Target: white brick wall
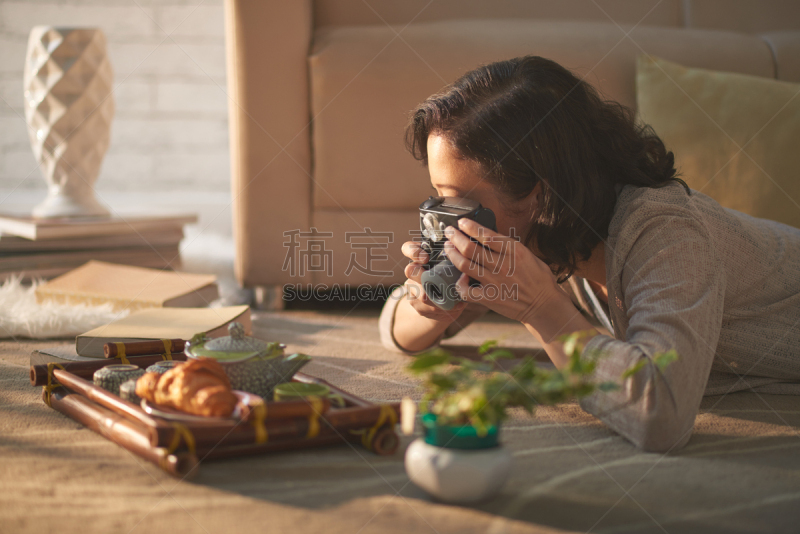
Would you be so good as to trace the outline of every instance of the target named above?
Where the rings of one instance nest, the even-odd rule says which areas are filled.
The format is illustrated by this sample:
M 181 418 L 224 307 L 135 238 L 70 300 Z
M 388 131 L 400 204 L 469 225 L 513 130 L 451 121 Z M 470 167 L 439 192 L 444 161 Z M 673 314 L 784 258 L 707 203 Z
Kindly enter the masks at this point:
M 33 26 L 42 24 L 96 26 L 105 30 L 114 74 L 116 113 L 112 129 L 112 140 L 97 186 L 100 191 L 128 193 L 199 191 L 228 194 L 229 188 L 229 168 L 224 43 L 224 28 L 222 0 L 83 0 L 0 0 L 0 160 L 0 191 L 46 189 L 33 157 L 27 138 L 22 105 L 22 77 L 28 34 Z

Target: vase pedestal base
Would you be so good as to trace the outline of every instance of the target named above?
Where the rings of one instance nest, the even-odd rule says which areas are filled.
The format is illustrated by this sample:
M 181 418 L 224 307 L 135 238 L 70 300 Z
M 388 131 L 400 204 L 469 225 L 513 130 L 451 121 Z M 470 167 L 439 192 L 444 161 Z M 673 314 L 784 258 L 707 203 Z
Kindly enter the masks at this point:
M 93 195 L 78 199 L 63 194 L 57 193 L 55 194 L 48 194 L 44 201 L 34 207 L 32 214 L 34 218 L 58 218 L 81 217 L 109 217 L 111 212 L 99 203 Z

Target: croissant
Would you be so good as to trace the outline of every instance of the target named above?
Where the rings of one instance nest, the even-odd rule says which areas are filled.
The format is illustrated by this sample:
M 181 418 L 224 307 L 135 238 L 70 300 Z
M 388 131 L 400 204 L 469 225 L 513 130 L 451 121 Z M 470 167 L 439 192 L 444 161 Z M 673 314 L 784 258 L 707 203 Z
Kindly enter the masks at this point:
M 162 375 L 154 372 L 146 373 L 137 380 L 135 390 L 136 395 L 151 402 L 155 402 L 155 392 L 158 382 Z
M 189 413 L 206 416 L 231 416 L 238 400 L 231 390 L 230 382 L 224 370 L 216 360 L 205 358 L 191 360 L 160 375 L 156 373 L 146 373 L 137 381 L 136 390 L 137 395 L 158 405 L 171 407 Z

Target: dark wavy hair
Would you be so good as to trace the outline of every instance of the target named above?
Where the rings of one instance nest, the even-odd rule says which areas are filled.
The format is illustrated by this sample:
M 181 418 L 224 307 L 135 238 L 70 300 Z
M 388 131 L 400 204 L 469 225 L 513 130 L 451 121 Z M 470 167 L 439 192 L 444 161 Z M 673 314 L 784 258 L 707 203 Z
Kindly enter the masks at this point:
M 690 195 L 688 185 L 676 177 L 673 155 L 649 126 L 637 124 L 632 111 L 619 103 L 603 100 L 595 89 L 555 62 L 536 56 L 525 56 L 483 66 L 466 73 L 442 92 L 430 97 L 416 108 L 406 131 L 406 145 L 415 158 L 427 165 L 427 139 L 430 134 L 443 135 L 464 158 L 478 162 L 490 183 L 508 200 L 525 199 L 539 182 L 543 182 L 539 216 L 526 229 L 522 239 L 564 282 L 573 274 L 579 261 L 587 260 L 596 246 L 608 237 L 608 227 L 615 208 L 617 183 L 658 188 L 678 180 Z

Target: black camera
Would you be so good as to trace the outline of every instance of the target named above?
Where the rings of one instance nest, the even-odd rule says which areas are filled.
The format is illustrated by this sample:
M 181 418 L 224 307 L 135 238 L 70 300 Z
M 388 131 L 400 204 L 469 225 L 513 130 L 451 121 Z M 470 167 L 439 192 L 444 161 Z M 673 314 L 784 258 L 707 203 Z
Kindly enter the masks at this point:
M 420 226 L 423 237 L 421 247 L 429 256 L 427 269 L 421 276 L 423 289 L 428 297 L 435 305 L 444 310 L 451 310 L 460 300 L 454 286 L 461 274 L 443 253 L 444 244 L 447 240 L 443 232 L 449 225 L 458 229 L 458 220 L 464 218 L 471 219 L 491 230 L 496 231 L 496 221 L 494 213 L 474 200 L 456 197 L 431 197 L 419 206 Z M 470 285 L 477 285 L 477 281 L 471 278 Z

